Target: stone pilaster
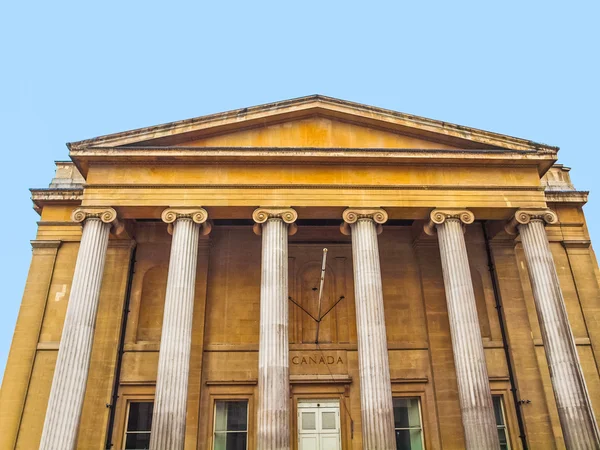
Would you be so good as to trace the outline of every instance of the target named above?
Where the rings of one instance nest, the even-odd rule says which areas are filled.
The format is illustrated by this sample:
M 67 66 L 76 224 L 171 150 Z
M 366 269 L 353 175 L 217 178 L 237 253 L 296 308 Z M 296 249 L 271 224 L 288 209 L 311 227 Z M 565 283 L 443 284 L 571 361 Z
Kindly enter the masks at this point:
M 468 210 L 433 210 L 430 215 L 430 222 L 424 227 L 427 234 L 437 231 L 440 251 L 455 366 L 466 448 L 476 450 L 499 449 L 499 443 L 487 370 L 468 258 L 464 237 L 463 226 L 474 222 L 474 215 Z
M 106 254 L 111 226 L 115 226 L 120 229 L 115 209 L 103 207 L 84 207 L 75 209 L 71 219 L 84 225 L 63 329 L 39 448 L 45 450 L 70 450 L 75 448 L 86 386 L 90 361 L 96 317 Z
M 396 448 L 395 440 L 393 406 L 388 355 L 382 285 L 377 235 L 381 230 L 381 225 L 387 221 L 388 215 L 383 209 L 363 209 L 358 208 L 344 210 L 343 217 L 342 232 L 346 234 L 350 232 L 352 239 L 352 246 L 354 277 L 359 368 L 363 450 L 391 450 Z
M 153 450 L 180 450 L 184 448 L 189 371 L 191 348 L 193 311 L 199 235 L 210 232 L 207 212 L 201 208 L 169 208 L 162 212 L 162 220 L 169 224 L 169 229 L 173 234 L 168 274 L 158 368 L 150 447 Z
M 559 222 L 556 214 L 549 210 L 519 210 L 505 229 L 510 233 L 515 233 L 517 229 L 520 234 L 525 255 L 544 346 L 548 363 L 560 421 L 567 449 L 600 449 L 600 435 L 581 367 L 557 274 L 545 229 L 545 223 L 552 224 Z
M 290 433 L 289 418 L 290 410 L 289 387 L 289 349 L 288 326 L 288 233 L 295 230 L 296 211 L 290 208 L 259 208 L 253 212 L 253 218 L 256 223 L 254 231 L 262 236 L 261 281 L 259 355 L 257 429 L 257 450 L 290 450 Z

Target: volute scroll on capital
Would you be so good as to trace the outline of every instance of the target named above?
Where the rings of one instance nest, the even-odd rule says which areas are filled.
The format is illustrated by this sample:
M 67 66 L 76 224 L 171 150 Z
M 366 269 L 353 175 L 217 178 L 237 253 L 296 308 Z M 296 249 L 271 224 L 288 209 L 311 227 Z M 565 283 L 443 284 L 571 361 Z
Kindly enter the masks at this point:
M 205 235 L 209 234 L 212 228 L 210 221 L 208 219 L 208 213 L 203 207 L 178 207 L 176 208 L 168 208 L 163 211 L 161 215 L 161 220 L 169 225 L 168 231 L 172 234 L 173 225 L 176 220 L 181 219 L 189 219 L 198 224 L 201 225 L 201 234 Z
M 558 217 L 556 213 L 549 209 L 518 209 L 515 213 L 511 220 L 508 221 L 505 227 L 505 231 L 509 234 L 514 235 L 518 234 L 518 225 L 525 225 L 535 220 L 543 221 L 546 224 L 550 224 L 550 225 L 558 223 Z
M 111 231 L 116 235 L 121 234 L 124 229 L 123 223 L 119 221 L 116 210 L 112 207 L 96 206 L 86 206 L 84 207 L 79 207 L 74 210 L 71 215 L 71 219 L 75 222 L 79 223 L 83 223 L 88 219 L 98 219 L 107 224 L 111 224 Z
M 290 207 L 260 207 L 253 211 L 252 217 L 255 223 L 253 227 L 255 234 L 260 235 L 262 234 L 262 225 L 270 219 L 280 219 L 284 222 L 289 225 L 288 230 L 288 234 L 291 235 L 295 234 L 297 230 L 297 226 L 295 223 L 298 217 L 297 211 Z
M 436 234 L 436 226 L 444 223 L 449 219 L 455 219 L 460 221 L 463 226 L 471 224 L 474 222 L 475 218 L 474 214 L 470 211 L 466 209 L 433 209 L 430 214 L 429 221 L 424 226 L 425 233 L 431 236 Z
M 342 214 L 343 223 L 340 226 L 340 230 L 343 235 L 351 235 L 350 225 L 356 223 L 360 219 L 370 219 L 374 221 L 376 225 L 377 234 L 381 234 L 383 229 L 382 225 L 388 220 L 388 214 L 383 208 L 347 208 Z

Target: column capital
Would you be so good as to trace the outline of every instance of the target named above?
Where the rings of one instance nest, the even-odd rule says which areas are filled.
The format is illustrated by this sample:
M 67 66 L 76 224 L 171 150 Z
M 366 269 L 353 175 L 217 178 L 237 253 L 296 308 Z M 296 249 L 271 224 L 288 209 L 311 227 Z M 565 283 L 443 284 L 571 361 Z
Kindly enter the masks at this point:
M 388 214 L 383 208 L 347 208 L 342 215 L 343 222 L 340 227 L 340 231 L 345 235 L 350 235 L 350 229 L 349 225 L 355 223 L 360 219 L 372 219 L 377 225 L 377 234 L 382 233 L 382 226 L 388 219 Z
M 382 224 L 388 221 L 388 213 L 384 209 L 378 208 L 348 208 L 343 212 L 342 217 L 345 223 L 349 224 L 356 223 L 359 219 L 368 218 L 373 220 L 378 224 Z
M 429 220 L 424 226 L 425 233 L 429 235 L 434 235 L 436 232 L 436 225 L 440 225 L 449 219 L 457 219 L 464 225 L 472 224 L 474 222 L 475 218 L 474 214 L 470 211 L 466 209 L 435 209 L 430 212 Z
M 208 214 L 206 210 L 200 207 L 181 207 L 179 208 L 168 208 L 163 211 L 161 215 L 161 218 L 165 223 L 170 224 L 181 218 L 188 218 L 192 220 L 197 224 L 201 224 L 205 223 L 208 219 Z
M 295 223 L 298 217 L 297 211 L 290 207 L 260 207 L 253 211 L 252 217 L 255 223 L 253 229 L 256 235 L 261 235 L 262 231 L 262 226 L 268 219 L 279 218 L 289 225 L 288 229 L 291 236 L 297 231 L 297 227 Z
M 527 224 L 534 220 L 540 220 L 547 224 L 554 224 L 558 223 L 558 215 L 553 211 L 546 208 L 542 208 L 538 209 L 520 209 L 516 211 L 514 216 L 509 220 L 505 226 L 505 231 L 512 236 L 518 234 L 518 226 Z
M 104 223 L 111 224 L 111 231 L 116 235 L 121 234 L 124 230 L 124 224 L 118 220 L 118 216 L 116 211 L 113 207 L 97 206 L 86 206 L 77 208 L 72 212 L 71 217 L 72 221 L 79 223 L 83 223 L 88 219 L 99 219 Z
M 164 210 L 161 215 L 161 220 L 169 225 L 168 231 L 172 234 L 173 223 L 179 219 L 190 219 L 197 224 L 201 225 L 201 234 L 206 235 L 210 233 L 212 227 L 208 219 L 208 213 L 203 207 L 179 207 L 173 208 L 171 207 Z
M 116 210 L 110 207 L 104 207 L 89 206 L 85 207 L 78 207 L 72 212 L 71 217 L 74 222 L 82 223 L 89 218 L 99 218 L 102 222 L 111 224 L 117 220 L 117 215 Z

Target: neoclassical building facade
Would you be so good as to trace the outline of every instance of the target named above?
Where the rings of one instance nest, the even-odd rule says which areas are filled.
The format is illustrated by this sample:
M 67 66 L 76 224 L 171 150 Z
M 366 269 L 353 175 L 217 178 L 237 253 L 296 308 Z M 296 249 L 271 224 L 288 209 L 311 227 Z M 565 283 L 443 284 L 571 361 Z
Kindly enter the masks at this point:
M 35 210 L 40 214 L 29 273 L 0 394 L 0 449 L 123 449 L 184 450 L 599 449 L 600 385 L 600 276 L 582 210 L 588 195 L 572 186 L 567 168 L 556 163 L 558 147 L 322 96 L 310 96 L 94 138 L 69 144 L 70 162 L 59 162 L 49 188 L 31 190 Z

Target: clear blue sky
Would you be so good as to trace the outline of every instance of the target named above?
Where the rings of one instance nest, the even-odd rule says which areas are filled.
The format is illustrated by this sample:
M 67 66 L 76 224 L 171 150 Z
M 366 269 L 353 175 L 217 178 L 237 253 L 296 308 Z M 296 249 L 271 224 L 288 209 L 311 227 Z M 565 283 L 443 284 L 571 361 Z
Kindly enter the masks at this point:
M 578 2 L 348 2 L 303 0 L 295 2 L 160 2 L 3 2 L 0 8 L 0 133 L 3 162 L 1 181 L 4 216 L 0 222 L 2 237 L 0 319 L 0 375 L 4 369 L 30 261 L 30 239 L 35 238 L 37 214 L 32 210 L 28 187 L 46 187 L 54 174 L 54 161 L 68 159 L 66 142 L 268 102 L 318 93 L 561 146 L 560 162 L 573 168 L 571 175 L 578 189 L 592 191 L 586 212 L 593 240 L 600 243 L 600 177 L 597 170 L 598 158 L 600 7 L 598 1 Z

